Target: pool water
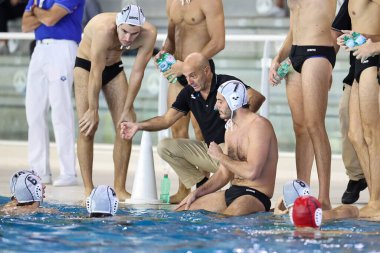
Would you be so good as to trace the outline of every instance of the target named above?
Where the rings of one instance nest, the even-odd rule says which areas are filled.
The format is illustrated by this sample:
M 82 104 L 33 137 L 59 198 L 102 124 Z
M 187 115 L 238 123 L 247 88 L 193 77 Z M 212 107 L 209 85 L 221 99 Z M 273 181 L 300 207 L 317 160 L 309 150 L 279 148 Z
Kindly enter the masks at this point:
M 119 252 L 219 252 L 315 252 L 380 252 L 380 223 L 356 220 L 336 221 L 324 224 L 320 232 L 298 233 L 290 223 L 287 215 L 281 216 L 275 216 L 270 213 L 262 213 L 240 217 L 231 217 L 227 218 L 217 214 L 203 211 L 181 212 L 174 212 L 162 205 L 160 209 L 144 209 L 128 208 L 121 204 L 116 216 L 109 218 L 87 218 L 85 207 L 45 203 L 44 206 L 58 209 L 61 214 L 37 214 L 21 216 L 0 216 L 0 251 L 11 252 L 61 252 L 65 251 L 74 252 L 109 252 L 113 250 Z M 6 203 L 8 198 L 0 197 L 0 204 Z

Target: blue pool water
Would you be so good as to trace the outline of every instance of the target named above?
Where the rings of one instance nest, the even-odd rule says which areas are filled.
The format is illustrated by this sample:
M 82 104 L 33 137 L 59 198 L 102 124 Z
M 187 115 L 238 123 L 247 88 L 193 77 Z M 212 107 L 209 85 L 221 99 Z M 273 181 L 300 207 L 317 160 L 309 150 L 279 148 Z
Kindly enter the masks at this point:
M 118 211 L 117 216 L 110 218 L 86 218 L 87 214 L 84 207 L 44 203 L 46 207 L 59 209 L 60 214 L 37 214 L 25 216 L 0 216 L 0 251 L 11 252 L 19 252 L 23 251 L 34 252 L 112 252 L 217 252 L 312 252 L 380 252 L 380 223 L 354 220 L 330 222 L 322 226 L 322 230 L 318 233 L 298 234 L 288 220 L 287 216 L 275 216 L 269 213 L 264 213 L 240 217 L 233 217 L 227 218 L 216 214 L 203 211 L 187 212 L 173 212 L 167 208 L 161 209 L 132 209 L 121 206 Z M 8 198 L 0 197 L 0 204 L 6 203 Z

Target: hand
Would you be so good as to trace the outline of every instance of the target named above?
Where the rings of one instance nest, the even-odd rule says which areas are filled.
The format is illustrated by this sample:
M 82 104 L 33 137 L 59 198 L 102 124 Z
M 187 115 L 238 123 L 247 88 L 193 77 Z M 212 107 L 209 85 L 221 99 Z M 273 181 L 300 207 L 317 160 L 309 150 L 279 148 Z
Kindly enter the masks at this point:
M 131 140 L 137 131 L 139 130 L 138 123 L 130 122 L 122 122 L 120 125 L 120 135 L 122 139 L 127 140 Z
M 346 51 L 348 51 L 351 49 L 345 45 L 344 37 L 345 38 L 347 36 L 351 36 L 353 32 L 354 31 L 346 30 L 341 30 L 341 31 L 343 34 L 337 38 L 337 39 L 336 43 Z
M 168 71 L 165 72 L 165 74 L 173 75 L 177 77 L 182 75 L 183 74 L 182 69 L 183 66 L 183 62 L 179 60 L 176 60 L 176 61 L 171 67 Z
M 153 60 L 154 58 L 154 64 L 158 70 L 158 66 L 157 61 L 161 56 L 163 54 L 167 52 L 163 50 L 161 50 L 154 56 Z
M 220 161 L 221 157 L 224 155 L 223 151 L 219 145 L 214 142 L 211 142 L 208 149 L 208 152 L 207 152 L 210 156 L 212 158 L 218 161 Z
M 281 79 L 277 74 L 277 71 L 280 65 L 280 64 L 277 60 L 273 60 L 271 66 L 270 65 L 269 76 L 269 82 L 272 86 L 276 86 L 280 83 Z
M 92 136 L 94 135 L 96 131 L 98 126 L 99 120 L 98 110 L 88 109 L 86 112 L 79 121 L 79 126 L 80 132 L 85 134 L 85 136 Z
M 181 207 L 185 205 L 184 211 L 185 210 L 189 210 L 191 204 L 197 199 L 196 192 L 198 190 L 196 190 L 192 192 L 184 199 L 173 209 L 176 211 L 178 211 Z
M 371 57 L 374 55 L 375 49 L 375 43 L 373 43 L 371 39 L 368 39 L 363 45 L 352 48 L 353 54 L 355 57 L 356 55 L 356 59 L 360 59 L 362 63 L 369 57 Z

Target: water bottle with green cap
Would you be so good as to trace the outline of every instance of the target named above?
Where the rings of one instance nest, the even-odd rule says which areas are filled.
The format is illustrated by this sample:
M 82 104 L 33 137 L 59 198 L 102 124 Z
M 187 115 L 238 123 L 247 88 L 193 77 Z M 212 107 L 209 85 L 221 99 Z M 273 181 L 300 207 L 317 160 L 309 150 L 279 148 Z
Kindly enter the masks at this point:
M 170 180 L 167 173 L 165 173 L 163 179 L 161 181 L 161 188 L 160 201 L 163 203 L 170 203 Z

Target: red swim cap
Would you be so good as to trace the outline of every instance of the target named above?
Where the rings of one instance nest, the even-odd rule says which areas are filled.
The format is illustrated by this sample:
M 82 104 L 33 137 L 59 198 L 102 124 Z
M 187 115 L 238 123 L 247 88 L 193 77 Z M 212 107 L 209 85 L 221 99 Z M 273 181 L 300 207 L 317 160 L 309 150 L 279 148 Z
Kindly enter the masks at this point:
M 314 197 L 309 195 L 307 196 L 301 196 L 296 199 L 293 207 L 289 212 L 292 223 L 297 227 L 310 227 L 317 228 L 321 226 L 322 220 L 322 211 L 320 202 Z

